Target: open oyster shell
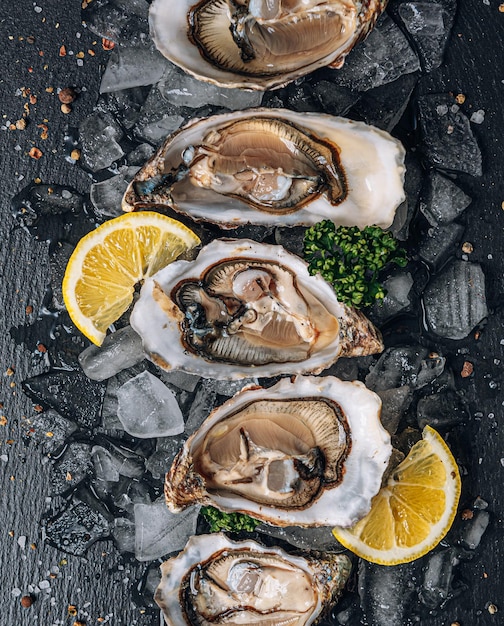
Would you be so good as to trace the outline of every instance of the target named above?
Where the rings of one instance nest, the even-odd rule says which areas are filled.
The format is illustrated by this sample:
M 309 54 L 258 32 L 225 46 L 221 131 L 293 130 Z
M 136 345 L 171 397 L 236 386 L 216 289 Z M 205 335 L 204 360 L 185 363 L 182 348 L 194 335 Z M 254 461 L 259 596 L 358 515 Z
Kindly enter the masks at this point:
M 227 87 L 239 87 L 263 90 L 281 86 L 324 66 L 340 67 L 349 51 L 370 31 L 386 4 L 386 0 L 203 0 L 194 0 L 154 0 L 149 15 L 151 35 L 159 51 L 171 61 L 197 78 Z
M 155 600 L 162 609 L 167 626 L 216 626 L 220 624 L 234 625 L 293 626 L 308 626 L 314 623 L 327 606 L 337 600 L 345 584 L 351 569 L 351 563 L 347 556 L 327 553 L 302 556 L 291 555 L 277 547 L 265 547 L 251 540 L 235 542 L 220 534 L 202 535 L 190 538 L 184 550 L 161 565 L 162 578 L 155 594 Z
M 318 373 L 342 356 L 358 356 L 381 352 L 383 346 L 379 332 L 363 314 L 339 302 L 332 288 L 321 276 L 309 276 L 306 263 L 280 246 L 260 244 L 250 240 L 215 240 L 201 250 L 195 261 L 176 261 L 146 280 L 130 317 L 131 326 L 142 338 L 146 353 L 156 364 L 165 369 L 177 368 L 209 378 L 224 379 L 238 379 L 250 376 L 272 376 L 284 373 Z
M 369 512 L 372 497 L 377 493 L 392 450 L 389 435 L 380 423 L 381 399 L 359 382 L 345 382 L 333 377 L 298 377 L 294 380 L 285 378 L 269 389 L 257 388 L 242 391 L 213 412 L 201 426 L 185 443 L 166 476 L 165 495 L 168 506 L 174 513 L 196 503 L 210 504 L 228 512 L 238 511 L 277 526 L 351 526 Z
M 405 198 L 403 183 L 405 170 L 403 145 L 386 132 L 360 122 L 322 114 L 298 113 L 283 109 L 267 109 L 262 108 L 219 115 L 193 121 L 167 139 L 158 151 L 137 174 L 125 193 L 123 200 L 123 210 L 130 211 L 140 207 L 166 205 L 194 219 L 217 223 L 227 229 L 247 223 L 288 226 L 313 224 L 328 218 L 337 224 L 362 228 L 368 225 L 375 225 L 385 228 L 391 225 L 397 208 Z

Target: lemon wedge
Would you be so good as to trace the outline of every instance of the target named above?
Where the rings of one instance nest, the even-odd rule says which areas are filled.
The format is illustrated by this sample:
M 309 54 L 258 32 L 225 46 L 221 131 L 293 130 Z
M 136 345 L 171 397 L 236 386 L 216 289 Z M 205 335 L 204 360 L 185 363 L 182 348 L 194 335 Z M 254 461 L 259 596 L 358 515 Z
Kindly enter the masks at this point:
M 412 447 L 407 457 L 393 471 L 387 483 L 373 499 L 370 512 L 351 528 L 333 528 L 333 534 L 341 544 L 364 559 L 381 565 L 394 565 L 412 561 L 424 555 L 436 546 L 447 533 L 453 522 L 456 513 L 461 487 L 460 475 L 456 462 L 442 437 L 432 427 L 426 426 L 422 434 L 423 438 Z
M 80 240 L 68 262 L 63 281 L 63 298 L 70 317 L 78 329 L 97 346 L 101 345 L 105 337 L 107 328 L 125 312 L 132 302 L 135 286 L 145 278 L 152 275 L 173 261 L 184 252 L 200 243 L 199 238 L 188 228 L 179 222 L 153 211 L 144 211 L 122 215 L 106 222 Z

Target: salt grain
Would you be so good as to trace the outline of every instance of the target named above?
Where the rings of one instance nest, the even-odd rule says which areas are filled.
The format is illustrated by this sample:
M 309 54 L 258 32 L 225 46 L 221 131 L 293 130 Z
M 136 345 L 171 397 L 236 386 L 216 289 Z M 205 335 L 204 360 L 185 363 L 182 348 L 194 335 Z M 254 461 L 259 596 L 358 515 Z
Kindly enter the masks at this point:
M 476 124 L 480 124 L 483 123 L 485 116 L 485 111 L 481 109 L 479 110 L 474 112 L 471 116 L 470 121 Z

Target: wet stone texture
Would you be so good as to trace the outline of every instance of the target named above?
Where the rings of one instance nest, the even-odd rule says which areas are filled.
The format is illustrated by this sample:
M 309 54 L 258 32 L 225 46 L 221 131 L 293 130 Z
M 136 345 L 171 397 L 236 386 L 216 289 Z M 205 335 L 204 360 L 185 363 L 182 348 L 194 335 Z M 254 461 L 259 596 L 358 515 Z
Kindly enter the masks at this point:
M 383 331 L 387 350 L 380 356 L 340 360 L 329 372 L 347 380 L 362 379 L 382 397 L 384 425 L 401 445 L 413 443 L 426 423 L 441 430 L 462 468 L 464 486 L 462 507 L 445 543 L 416 563 L 388 568 L 359 562 L 340 604 L 332 608 L 321 624 L 387 626 L 497 623 L 490 607 L 499 600 L 502 550 L 498 541 L 503 463 L 500 429 L 504 322 L 500 306 L 504 275 L 498 262 L 503 255 L 499 144 L 502 104 L 492 91 L 502 78 L 489 75 L 501 63 L 497 8 L 486 1 L 476 7 L 467 1 L 390 2 L 376 29 L 349 57 L 341 71 L 324 69 L 267 94 L 233 91 L 201 83 L 179 71 L 154 50 L 149 39 L 146 0 L 94 0 L 83 13 L 87 28 L 81 24 L 78 4 L 63 13 L 56 0 L 36 4 L 23 0 L 0 23 L 6 30 L 6 65 L 1 144 L 7 174 L 3 175 L 0 264 L 2 274 L 1 349 L 2 374 L 0 459 L 2 487 L 8 505 L 0 510 L 5 537 L 0 544 L 0 562 L 6 563 L 0 594 L 6 624 L 62 626 L 70 602 L 76 604 L 80 623 L 111 622 L 133 626 L 157 626 L 160 619 L 153 603 L 160 559 L 181 548 L 190 534 L 206 529 L 196 506 L 177 516 L 166 510 L 162 495 L 164 474 L 185 440 L 213 409 L 254 379 L 232 383 L 202 379 L 182 372 L 161 372 L 145 359 L 140 342 L 123 318 L 101 349 L 89 347 L 65 314 L 60 285 L 66 262 L 79 238 L 101 221 L 120 214 L 120 195 L 137 167 L 143 165 L 166 135 L 194 117 L 257 105 L 348 115 L 392 132 L 407 145 L 406 202 L 399 208 L 392 230 L 411 253 L 408 267 L 384 274 L 387 297 L 369 313 Z M 118 411 L 123 388 L 139 377 L 155 377 L 173 410 L 178 409 L 175 436 L 158 427 L 138 432 L 120 421 Z M 339 550 L 329 529 L 270 528 L 261 525 L 256 532 L 263 541 L 294 549 Z M 231 234 L 282 244 L 302 257 L 303 229 L 246 227 Z M 69 75 L 78 96 L 68 113 L 61 111 L 57 90 L 68 86 Z M 18 600 L 28 592 L 37 600 L 27 611 Z M 219 234 L 218 228 L 199 228 L 205 241 Z M 142 386 L 124 401 L 135 405 L 137 394 L 152 395 Z M 43 153 L 38 160 L 28 154 L 34 145 Z M 22 132 L 15 123 L 22 115 L 27 127 Z M 44 138 L 40 120 L 48 120 L 48 135 Z

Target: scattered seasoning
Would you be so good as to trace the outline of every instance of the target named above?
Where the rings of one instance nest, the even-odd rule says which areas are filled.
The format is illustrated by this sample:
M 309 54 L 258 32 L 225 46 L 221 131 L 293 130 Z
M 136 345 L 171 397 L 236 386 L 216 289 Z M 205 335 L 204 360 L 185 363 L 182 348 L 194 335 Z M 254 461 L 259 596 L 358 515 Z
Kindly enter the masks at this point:
M 50 86 L 45 89 L 46 92 L 52 94 L 54 91 L 54 87 Z
M 15 370 L 14 369 L 13 367 L 8 367 L 5 373 L 7 376 L 11 376 L 13 375 Z
M 71 481 L 72 480 L 72 476 L 70 472 L 67 472 L 65 477 L 67 481 Z
M 86 626 L 86 623 L 82 621 L 75 621 L 73 625 L 74 626 Z
M 462 250 L 463 252 L 468 254 L 472 253 L 474 249 L 472 244 L 469 242 L 464 242 L 462 246 Z
M 43 407 L 40 405 L 38 404 L 34 406 L 34 410 L 38 413 L 43 412 Z
M 43 155 L 42 151 L 39 149 L 35 147 L 32 147 L 28 153 L 30 157 L 37 160 L 40 159 Z
M 66 50 L 66 46 L 64 45 L 62 45 L 59 50 L 59 56 L 62 57 L 66 56 L 67 52 Z
M 464 378 L 468 377 L 473 373 L 474 367 L 472 363 L 468 361 L 465 361 L 462 368 L 461 373 L 461 377 Z
M 466 521 L 472 519 L 474 515 L 473 511 L 469 509 L 464 509 L 461 514 L 461 518 Z
M 80 59 L 84 58 L 85 55 L 84 52 L 81 51 L 76 54 L 76 58 Z
M 70 156 L 72 159 L 76 161 L 79 160 L 81 155 L 80 150 L 76 149 L 75 149 L 71 152 Z
M 77 94 L 75 90 L 73 88 L 69 87 L 65 87 L 60 90 L 58 94 L 58 97 L 61 103 L 68 104 L 72 103 L 76 98 Z
M 25 608 L 28 608 L 32 606 L 34 602 L 34 597 L 30 595 L 26 595 L 21 597 L 20 601 L 21 605 Z
M 489 604 L 487 608 L 488 612 L 492 615 L 496 614 L 498 612 L 498 608 L 495 604 L 491 603 L 492 604 Z
M 110 50 L 114 49 L 115 45 L 116 44 L 112 41 L 108 39 L 104 38 L 102 38 L 102 48 L 105 50 Z
M 3 415 L 1 415 L 0 418 L 0 426 L 5 426 L 8 422 L 7 418 Z
M 68 605 L 68 609 L 67 610 L 69 615 L 72 616 L 76 616 L 77 614 L 77 607 L 74 605 Z
M 499 12 L 504 13 L 504 3 L 500 4 L 498 8 Z
M 455 99 L 458 104 L 462 104 L 465 102 L 466 98 L 466 97 L 464 94 L 460 93 L 455 97 Z
M 22 119 L 17 120 L 15 124 L 15 128 L 18 130 L 25 130 L 27 124 L 25 118 L 20 118 Z
M 38 343 L 37 346 L 37 350 L 41 353 L 46 353 L 47 351 L 47 349 L 45 345 L 41 343 Z
M 60 108 L 63 114 L 68 114 L 72 112 L 72 108 L 67 104 L 62 104 Z

